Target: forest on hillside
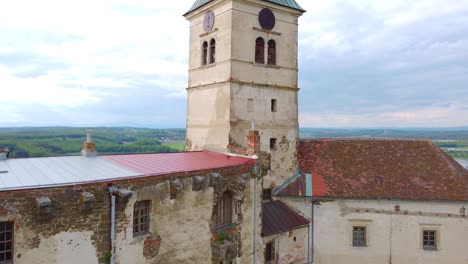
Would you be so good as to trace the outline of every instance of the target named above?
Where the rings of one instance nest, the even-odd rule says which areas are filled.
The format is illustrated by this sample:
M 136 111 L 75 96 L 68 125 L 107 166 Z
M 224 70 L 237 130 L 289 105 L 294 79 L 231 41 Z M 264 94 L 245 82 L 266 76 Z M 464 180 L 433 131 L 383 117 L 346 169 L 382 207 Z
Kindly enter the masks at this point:
M 53 156 L 74 155 L 79 155 L 81 150 L 82 144 L 86 139 L 86 130 L 89 129 L 93 130 L 92 135 L 93 140 L 96 144 L 97 151 L 102 154 L 125 153 L 173 152 L 184 150 L 185 140 L 185 129 L 151 129 L 147 128 L 113 127 L 79 128 L 65 127 L 35 127 L 33 128 L 0 128 L 0 148 L 8 148 L 11 152 L 9 157 L 16 158 Z
M 11 152 L 9 157 L 16 158 L 73 155 L 79 155 L 82 144 L 86 138 L 86 130 L 91 129 L 94 141 L 100 154 L 128 153 L 175 152 L 185 150 L 185 129 L 164 129 L 121 127 L 96 127 L 92 128 L 76 127 L 26 127 L 22 128 L 0 128 L 0 148 L 8 148 Z M 392 129 L 335 129 L 313 128 L 300 128 L 300 138 L 323 138 L 346 137 L 377 137 L 400 138 L 419 138 L 430 139 L 454 158 L 463 159 L 468 159 L 468 130 L 456 130 L 424 129 L 416 130 Z

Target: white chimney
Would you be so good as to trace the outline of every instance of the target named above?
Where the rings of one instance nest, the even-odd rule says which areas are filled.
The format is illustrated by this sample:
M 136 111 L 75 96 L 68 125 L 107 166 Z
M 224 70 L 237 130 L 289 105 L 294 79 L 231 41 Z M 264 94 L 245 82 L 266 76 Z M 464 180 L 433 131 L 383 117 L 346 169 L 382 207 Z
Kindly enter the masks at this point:
M 91 137 L 92 130 L 88 130 L 86 131 L 87 135 L 86 140 L 83 144 L 81 152 L 82 156 L 82 157 L 91 158 L 95 157 L 97 156 L 96 147 L 95 143 L 92 142 L 92 135 Z

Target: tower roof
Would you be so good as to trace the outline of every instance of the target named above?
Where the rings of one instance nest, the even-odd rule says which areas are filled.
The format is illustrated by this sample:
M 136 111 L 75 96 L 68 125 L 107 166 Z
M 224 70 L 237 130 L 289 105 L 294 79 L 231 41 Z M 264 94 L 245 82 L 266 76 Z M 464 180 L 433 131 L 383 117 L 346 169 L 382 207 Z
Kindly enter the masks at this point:
M 264 1 L 291 8 L 302 12 L 307 12 L 294 0 L 262 0 Z M 194 4 L 192 6 L 185 14 L 187 14 L 213 1 L 214 0 L 196 0 Z

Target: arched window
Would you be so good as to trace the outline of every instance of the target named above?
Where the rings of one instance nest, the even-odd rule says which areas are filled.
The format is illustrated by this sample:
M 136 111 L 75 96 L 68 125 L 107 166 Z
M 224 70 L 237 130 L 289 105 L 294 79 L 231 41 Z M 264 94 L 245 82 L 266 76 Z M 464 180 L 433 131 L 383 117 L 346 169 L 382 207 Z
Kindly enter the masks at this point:
M 274 40 L 269 40 L 268 43 L 268 62 L 266 62 L 270 65 L 276 65 L 276 44 Z
M 255 62 L 258 63 L 264 64 L 264 51 L 265 43 L 263 38 L 259 37 L 256 39 L 255 52 Z
M 207 64 L 208 47 L 208 43 L 205 41 L 204 43 L 203 41 L 202 48 L 202 64 L 203 66 Z
M 220 226 L 224 225 L 229 224 L 232 222 L 232 197 L 231 192 L 227 191 L 225 192 L 224 192 L 219 201 L 216 208 L 216 219 L 215 217 L 216 226 Z
M 210 64 L 213 63 L 215 63 L 216 45 L 216 43 L 215 39 L 211 39 L 210 44 Z

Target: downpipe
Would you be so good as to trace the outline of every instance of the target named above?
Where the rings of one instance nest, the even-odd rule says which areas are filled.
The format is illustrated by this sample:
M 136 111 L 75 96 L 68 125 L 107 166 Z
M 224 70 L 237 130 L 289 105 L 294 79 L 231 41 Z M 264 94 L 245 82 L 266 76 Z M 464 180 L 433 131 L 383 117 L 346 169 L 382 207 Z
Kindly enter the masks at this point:
M 254 178 L 254 197 L 253 201 L 254 205 L 254 215 L 253 238 L 254 243 L 253 246 L 254 256 L 253 263 L 256 264 L 257 262 L 257 194 L 258 174 L 259 176 L 258 167 L 258 156 L 253 154 L 252 158 L 256 159 L 256 162 L 254 168 L 255 177 Z
M 116 193 L 118 189 L 114 187 L 110 186 L 108 188 L 111 200 L 111 228 L 110 233 L 111 249 L 110 264 L 115 264 L 115 214 L 116 198 L 115 193 Z

